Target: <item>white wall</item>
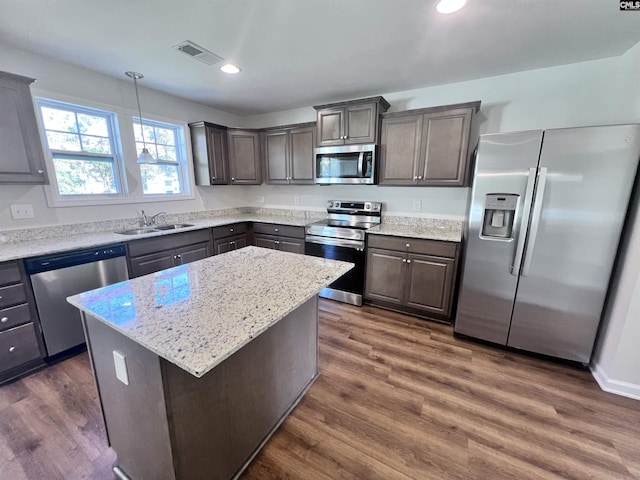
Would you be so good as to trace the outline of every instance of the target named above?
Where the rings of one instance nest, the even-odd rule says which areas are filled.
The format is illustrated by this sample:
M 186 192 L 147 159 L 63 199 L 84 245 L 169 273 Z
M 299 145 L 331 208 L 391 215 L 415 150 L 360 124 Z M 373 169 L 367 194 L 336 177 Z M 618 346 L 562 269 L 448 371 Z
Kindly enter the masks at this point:
M 133 217 L 142 209 L 153 212 L 163 210 L 173 213 L 201 210 L 205 208 L 221 208 L 244 205 L 245 201 L 240 192 L 222 192 L 213 198 L 205 194 L 205 199 L 200 195 L 201 187 L 195 188 L 195 198 L 190 200 L 87 207 L 50 208 L 47 204 L 43 186 L 1 185 L 0 190 L 0 229 L 24 228 L 33 226 L 59 224 Z M 67 63 L 22 50 L 0 45 L 0 65 L 2 70 L 38 79 L 31 87 L 33 94 L 45 97 L 53 96 L 80 103 L 87 101 L 93 105 L 110 107 L 136 114 L 135 94 L 132 81 L 123 75 L 121 79 L 111 77 Z M 142 79 L 140 87 L 140 97 L 144 115 L 187 123 L 202 120 L 234 126 L 239 124 L 241 119 L 235 115 L 220 111 L 170 95 L 144 88 Z M 12 220 L 8 206 L 15 203 L 28 203 L 34 206 L 35 219 Z
M 592 370 L 597 381 L 604 390 L 628 396 L 640 400 L 640 248 L 640 192 L 637 192 L 633 209 L 632 222 L 628 229 L 628 233 L 623 244 L 622 260 L 616 273 L 592 363 Z M 623 88 L 625 99 L 631 110 L 635 112 L 635 121 L 640 123 L 640 98 L 637 94 L 637 80 L 640 76 L 640 43 L 623 56 L 620 61 L 626 88 Z

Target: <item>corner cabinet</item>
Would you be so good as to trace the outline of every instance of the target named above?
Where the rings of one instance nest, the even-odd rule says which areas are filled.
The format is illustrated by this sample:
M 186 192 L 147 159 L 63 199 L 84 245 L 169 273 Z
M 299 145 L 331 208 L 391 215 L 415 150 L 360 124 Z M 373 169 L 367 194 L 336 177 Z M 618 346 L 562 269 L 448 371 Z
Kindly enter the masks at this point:
M 459 247 L 457 243 L 377 235 L 368 235 L 365 289 L 364 297 L 367 302 L 379 306 L 449 323 L 452 321 L 452 308 L 459 252 Z
M 477 135 L 473 128 L 473 120 L 480 107 L 480 102 L 469 103 L 383 114 L 381 127 L 379 185 L 442 186 L 468 186 L 470 149 L 475 143 Z
M 197 122 L 189 124 L 191 135 L 195 179 L 196 185 L 200 186 L 221 185 L 226 185 L 230 183 L 227 141 L 227 128 L 206 122 Z
M 130 279 L 159 271 L 206 258 L 212 255 L 211 234 L 210 229 L 204 229 L 187 232 L 171 234 L 128 242 L 129 266 Z
M 379 115 L 389 109 L 389 103 L 382 97 L 371 97 L 363 99 L 339 103 L 315 106 L 317 113 L 317 146 L 326 146 L 357 144 L 378 143 Z
M 36 80 L 30 78 L 12 74 L 7 72 L 0 72 L 0 184 L 49 184 L 44 164 L 44 156 L 29 85 Z
M 228 129 L 228 144 L 230 175 L 230 183 L 233 185 L 253 185 L 262 183 L 262 174 L 260 158 L 260 135 L 258 131 Z
M 304 124 L 294 125 L 265 131 L 262 133 L 263 145 L 264 168 L 266 177 L 266 184 L 314 184 L 314 149 L 316 141 L 316 122 Z

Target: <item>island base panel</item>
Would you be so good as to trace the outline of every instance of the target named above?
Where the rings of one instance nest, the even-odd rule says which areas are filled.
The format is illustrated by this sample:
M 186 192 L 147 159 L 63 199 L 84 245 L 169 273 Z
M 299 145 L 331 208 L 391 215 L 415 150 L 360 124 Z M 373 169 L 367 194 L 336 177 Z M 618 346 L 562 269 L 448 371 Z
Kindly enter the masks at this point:
M 315 296 L 233 354 L 202 377 L 198 378 L 152 353 L 110 327 L 87 315 L 86 324 L 92 358 L 110 442 L 118 457 L 118 470 L 130 478 L 179 479 L 228 479 L 237 477 L 299 401 L 318 375 L 318 300 Z M 127 356 L 129 385 L 125 385 L 116 378 L 113 356 L 114 349 Z

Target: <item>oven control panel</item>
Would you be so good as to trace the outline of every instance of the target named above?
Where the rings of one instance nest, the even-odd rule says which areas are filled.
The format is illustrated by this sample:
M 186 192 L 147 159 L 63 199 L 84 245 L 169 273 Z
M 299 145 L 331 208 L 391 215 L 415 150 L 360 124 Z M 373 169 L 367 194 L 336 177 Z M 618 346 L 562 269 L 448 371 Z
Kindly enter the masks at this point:
M 373 212 L 377 213 L 381 212 L 381 202 L 373 202 L 365 201 L 367 202 L 357 201 L 349 201 L 331 200 L 327 202 L 327 210 L 334 210 L 350 211 Z

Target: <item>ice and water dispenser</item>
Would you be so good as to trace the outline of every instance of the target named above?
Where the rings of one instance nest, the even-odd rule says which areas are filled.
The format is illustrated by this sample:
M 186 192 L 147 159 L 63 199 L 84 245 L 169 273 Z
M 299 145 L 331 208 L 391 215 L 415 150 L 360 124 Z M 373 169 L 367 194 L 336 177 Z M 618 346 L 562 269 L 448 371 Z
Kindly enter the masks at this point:
M 512 238 L 514 218 L 519 195 L 515 194 L 487 194 L 485 198 L 484 215 L 481 236 L 484 237 L 500 239 L 508 239 Z

